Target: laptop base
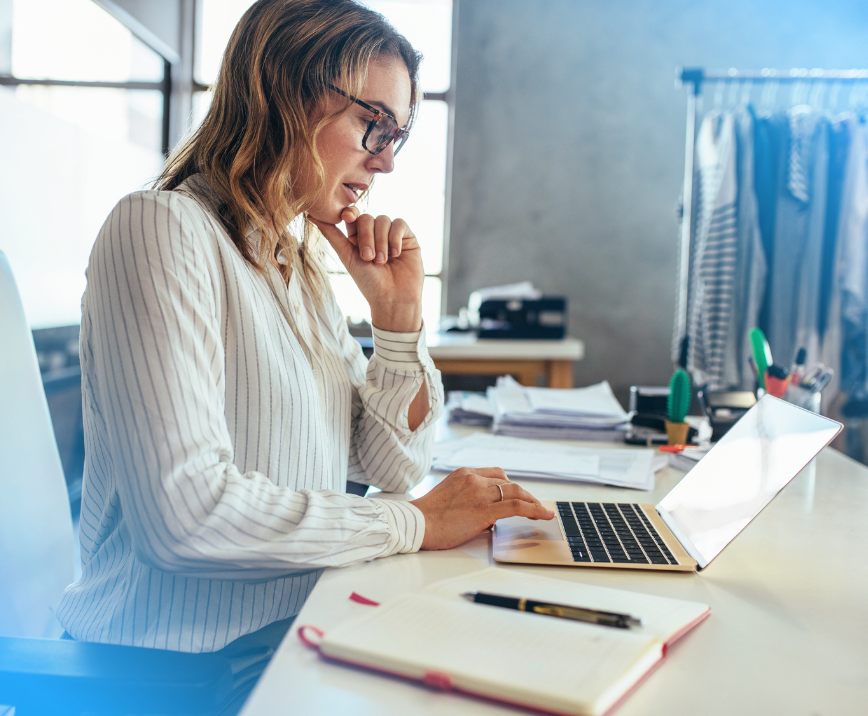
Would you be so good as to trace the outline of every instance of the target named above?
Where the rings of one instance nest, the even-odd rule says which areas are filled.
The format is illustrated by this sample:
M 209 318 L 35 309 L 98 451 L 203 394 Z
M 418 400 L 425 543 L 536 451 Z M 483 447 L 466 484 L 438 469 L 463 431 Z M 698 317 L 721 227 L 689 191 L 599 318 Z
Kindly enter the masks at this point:
M 637 504 L 675 558 L 678 564 L 658 564 L 627 562 L 575 561 L 558 515 L 558 503 L 543 501 L 542 505 L 556 512 L 556 516 L 552 521 L 532 520 L 522 517 L 515 517 L 498 521 L 494 527 L 492 544 L 494 561 L 507 563 L 598 568 L 693 572 L 697 566 L 659 516 L 652 504 Z

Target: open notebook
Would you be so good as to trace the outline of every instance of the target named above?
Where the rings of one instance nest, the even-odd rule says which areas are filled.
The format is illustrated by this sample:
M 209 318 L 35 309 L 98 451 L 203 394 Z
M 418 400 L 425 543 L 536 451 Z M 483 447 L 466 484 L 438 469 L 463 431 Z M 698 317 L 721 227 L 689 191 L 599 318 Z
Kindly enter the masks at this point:
M 324 657 L 411 678 L 445 690 L 454 690 L 557 714 L 600 715 L 612 710 L 649 673 L 664 659 L 666 647 L 710 614 L 708 605 L 533 576 L 498 568 L 489 569 L 438 582 L 419 592 L 404 593 L 325 634 L 310 626 L 301 626 L 297 632 L 304 643 L 317 648 Z M 472 590 L 626 613 L 642 618 L 642 627 L 625 630 L 470 603 L 459 596 Z M 310 631 L 321 637 L 316 641 L 311 638 Z

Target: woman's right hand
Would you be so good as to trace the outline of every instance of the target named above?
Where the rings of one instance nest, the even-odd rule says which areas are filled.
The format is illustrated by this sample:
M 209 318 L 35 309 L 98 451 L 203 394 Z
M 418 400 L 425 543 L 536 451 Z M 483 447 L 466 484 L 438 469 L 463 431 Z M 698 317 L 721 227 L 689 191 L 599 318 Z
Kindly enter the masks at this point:
M 553 519 L 554 512 L 543 507 L 536 498 L 519 486 L 510 482 L 503 470 L 499 468 L 459 468 L 424 496 L 411 502 L 425 515 L 425 533 L 421 548 L 427 550 L 447 549 L 458 546 L 492 526 L 497 520 L 514 516 L 548 520 Z

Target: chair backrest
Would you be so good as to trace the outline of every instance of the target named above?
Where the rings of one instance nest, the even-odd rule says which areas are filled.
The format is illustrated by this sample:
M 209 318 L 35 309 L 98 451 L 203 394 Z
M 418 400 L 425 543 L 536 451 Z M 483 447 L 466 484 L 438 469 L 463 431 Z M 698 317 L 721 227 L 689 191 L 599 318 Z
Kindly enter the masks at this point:
M 11 269 L 5 255 L 0 250 L 0 636 L 57 637 L 61 631 L 53 612 L 63 590 L 74 579 L 74 540 L 70 507 L 64 476 L 41 379 L 34 345 Z

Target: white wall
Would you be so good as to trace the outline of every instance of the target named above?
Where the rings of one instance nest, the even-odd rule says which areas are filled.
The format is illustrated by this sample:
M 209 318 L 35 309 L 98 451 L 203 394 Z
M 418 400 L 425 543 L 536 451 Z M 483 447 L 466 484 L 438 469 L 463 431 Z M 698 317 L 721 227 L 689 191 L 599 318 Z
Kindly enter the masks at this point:
M 447 289 L 449 311 L 454 314 L 474 288 L 529 278 L 549 293 L 566 294 L 571 301 L 570 334 L 586 339 L 586 358 L 576 370 L 577 385 L 608 378 L 622 398 L 631 383 L 665 384 L 672 370 L 669 355 L 674 309 L 677 227 L 675 211 L 683 180 L 686 93 L 673 85 L 678 65 L 713 68 L 868 67 L 868 4 L 856 1 L 748 0 L 463 0 L 458 3 L 457 68 L 451 226 Z

